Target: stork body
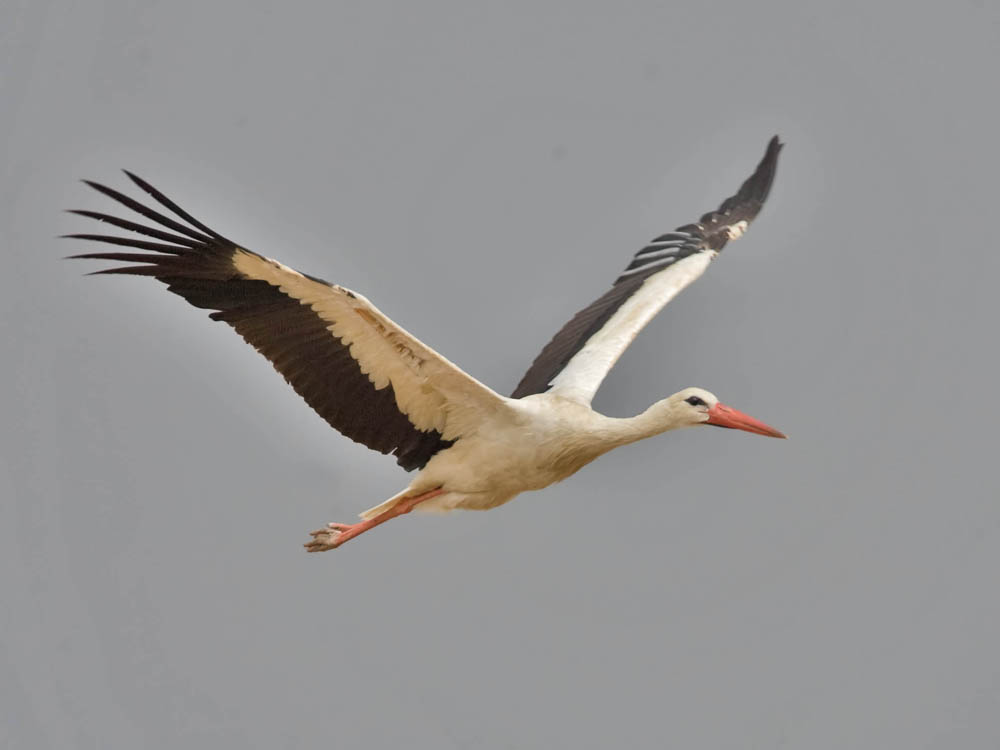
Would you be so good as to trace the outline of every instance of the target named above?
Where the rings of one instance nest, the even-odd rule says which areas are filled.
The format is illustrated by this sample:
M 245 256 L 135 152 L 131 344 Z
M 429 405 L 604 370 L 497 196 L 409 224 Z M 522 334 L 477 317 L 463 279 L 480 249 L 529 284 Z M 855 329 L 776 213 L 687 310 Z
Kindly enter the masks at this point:
M 538 394 L 519 399 L 506 399 L 505 407 L 482 422 L 476 433 L 460 440 L 454 446 L 435 455 L 399 496 L 362 514 L 367 520 L 404 497 L 421 494 L 439 488 L 443 493 L 421 504 L 420 509 L 445 511 L 458 508 L 484 510 L 503 504 L 522 492 L 542 489 L 566 478 L 611 449 L 670 428 L 652 424 L 640 419 L 617 419 L 606 417 L 580 403 L 549 394 Z
M 608 292 L 575 316 L 542 351 L 510 398 L 501 396 L 405 331 L 359 294 L 296 271 L 246 249 L 208 228 L 143 180 L 129 173 L 133 182 L 182 221 L 164 215 L 112 189 L 93 183 L 87 184 L 158 224 L 154 227 L 91 211 L 74 212 L 158 240 L 87 234 L 69 236 L 140 249 L 145 252 L 99 252 L 73 256 L 141 263 L 97 272 L 154 276 L 193 305 L 213 310 L 210 317 L 226 322 L 267 358 L 314 410 L 345 435 L 383 453 L 393 453 L 404 469 L 421 469 L 403 491 L 363 514 L 360 524 L 332 524 L 313 532 L 308 551 L 330 550 L 376 525 L 412 510 L 491 509 L 528 490 L 537 490 L 564 479 L 611 449 L 673 429 L 706 423 L 774 437 L 785 437 L 778 431 L 721 403 L 710 392 L 690 387 L 656 403 L 637 417 L 621 419 L 600 415 L 589 406 L 604 377 L 638 333 L 672 297 L 700 276 L 726 243 L 741 236 L 764 203 L 773 180 L 780 143 L 774 138 L 753 175 L 716 211 L 655 240 L 639 251 Z

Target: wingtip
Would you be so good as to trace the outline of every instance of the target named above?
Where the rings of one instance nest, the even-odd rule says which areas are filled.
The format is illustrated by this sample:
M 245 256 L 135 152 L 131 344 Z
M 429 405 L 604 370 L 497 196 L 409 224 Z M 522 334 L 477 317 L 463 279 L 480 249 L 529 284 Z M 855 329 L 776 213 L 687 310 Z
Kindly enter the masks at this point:
M 708 246 L 717 251 L 722 249 L 729 240 L 738 238 L 759 213 L 768 197 L 777 171 L 778 155 L 784 145 L 776 133 L 769 141 L 765 152 L 753 172 L 742 184 L 736 193 L 722 202 L 719 208 L 702 216 L 697 226 L 703 231 L 708 230 L 707 238 Z
M 767 198 L 775 177 L 778 158 L 780 152 L 784 145 L 780 140 L 778 135 L 774 135 L 770 140 L 764 154 L 753 173 L 744 183 L 736 195 L 744 199 L 753 199 L 760 204 L 750 218 L 754 218 Z
M 779 135 L 775 134 L 769 141 L 765 153 L 765 161 L 776 159 L 785 144 L 780 139 Z
M 122 168 L 121 171 L 136 185 L 145 190 L 146 182 L 136 174 L 128 169 Z
M 785 145 L 777 133 L 769 140 L 765 153 L 764 162 L 775 161 Z

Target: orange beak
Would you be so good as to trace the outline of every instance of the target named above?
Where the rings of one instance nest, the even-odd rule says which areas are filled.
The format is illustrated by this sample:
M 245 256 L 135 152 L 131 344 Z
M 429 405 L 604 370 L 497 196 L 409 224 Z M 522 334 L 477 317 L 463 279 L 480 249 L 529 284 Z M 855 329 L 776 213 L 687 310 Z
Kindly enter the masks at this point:
M 784 434 L 777 430 L 758 420 L 721 403 L 717 404 L 709 409 L 707 424 L 728 428 L 737 429 L 761 435 L 778 438 L 787 438 Z

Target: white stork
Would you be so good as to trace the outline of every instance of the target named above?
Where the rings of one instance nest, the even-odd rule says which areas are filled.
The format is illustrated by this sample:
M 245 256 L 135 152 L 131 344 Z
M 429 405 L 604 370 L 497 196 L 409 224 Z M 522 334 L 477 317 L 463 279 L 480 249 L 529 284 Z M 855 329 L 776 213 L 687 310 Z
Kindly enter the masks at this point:
M 420 469 L 403 491 L 361 514 L 361 523 L 333 523 L 311 533 L 308 552 L 331 550 L 369 529 L 413 509 L 447 511 L 457 508 L 483 510 L 502 505 L 526 490 L 538 490 L 566 478 L 611 449 L 677 428 L 706 424 L 739 429 L 765 436 L 784 437 L 778 430 L 719 402 L 711 392 L 688 387 L 631 418 L 609 418 L 589 406 L 604 377 L 638 333 L 675 295 L 699 277 L 728 241 L 740 237 L 761 209 L 771 187 L 781 144 L 775 135 L 758 167 L 734 196 L 696 222 L 656 238 L 636 254 L 608 292 L 573 317 L 541 352 L 510 397 L 500 396 L 397 325 L 360 294 L 297 271 L 240 246 L 208 228 L 138 176 L 125 172 L 133 183 L 180 220 L 166 216 L 113 189 L 87 181 L 91 187 L 159 225 L 151 226 L 92 211 L 72 211 L 150 239 L 78 233 L 66 236 L 135 248 L 143 252 L 97 252 L 71 256 L 141 264 L 105 269 L 94 273 L 152 276 L 193 305 L 211 310 L 210 318 L 226 322 L 262 354 L 320 416 L 346 436 L 382 453 L 393 453 L 404 470 Z

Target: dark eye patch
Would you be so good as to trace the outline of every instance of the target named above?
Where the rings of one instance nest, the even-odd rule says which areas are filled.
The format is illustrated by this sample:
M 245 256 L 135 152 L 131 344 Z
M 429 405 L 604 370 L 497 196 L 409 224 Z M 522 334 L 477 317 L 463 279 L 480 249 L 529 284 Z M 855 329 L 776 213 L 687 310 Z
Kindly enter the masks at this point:
M 707 405 L 705 401 L 700 398 L 696 396 L 691 396 L 684 400 L 692 406 Z

